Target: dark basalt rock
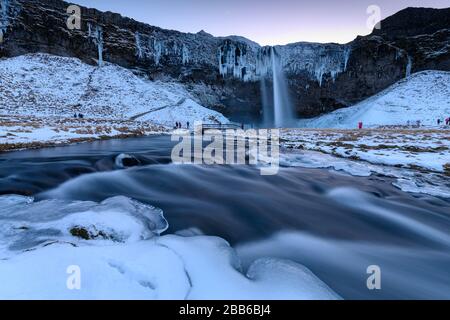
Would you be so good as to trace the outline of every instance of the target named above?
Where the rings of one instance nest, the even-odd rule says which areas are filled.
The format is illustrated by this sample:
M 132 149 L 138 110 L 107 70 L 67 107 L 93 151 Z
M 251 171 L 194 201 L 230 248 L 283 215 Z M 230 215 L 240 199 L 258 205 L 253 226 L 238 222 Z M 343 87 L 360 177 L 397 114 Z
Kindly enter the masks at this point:
M 102 230 L 93 232 L 83 227 L 79 226 L 75 226 L 69 230 L 71 235 L 77 238 L 79 238 L 85 240 L 106 240 L 119 241 L 113 235 L 108 234 Z
M 376 29 L 373 31 L 373 35 L 382 36 L 385 40 L 390 41 L 399 40 L 403 38 L 412 37 L 420 35 L 430 35 L 443 29 L 448 29 L 450 26 L 450 8 L 443 9 L 423 8 L 407 8 L 383 20 L 381 24 L 381 29 Z
M 150 79 L 175 80 L 185 84 L 202 104 L 218 111 L 236 120 L 252 120 L 261 118 L 261 89 L 259 80 L 262 75 L 261 58 L 270 51 L 247 39 L 235 36 L 224 38 L 215 37 L 203 31 L 196 34 L 167 30 L 141 23 L 114 13 L 82 8 L 81 17 L 82 30 L 69 30 L 66 25 L 68 3 L 58 0 L 0 0 L 1 7 L 6 7 L 8 15 L 0 18 L 0 28 L 4 35 L 4 41 L 0 46 L 0 57 L 9 57 L 30 53 L 41 52 L 63 56 L 76 57 L 87 63 L 96 64 L 100 59 L 131 69 L 136 73 Z M 440 9 L 408 8 L 382 21 L 380 30 L 375 30 L 371 35 L 357 38 L 347 45 L 300 43 L 274 47 L 282 58 L 292 97 L 299 116 L 310 117 L 354 104 L 386 88 L 406 76 L 408 71 L 414 72 L 430 69 L 450 71 L 450 9 Z

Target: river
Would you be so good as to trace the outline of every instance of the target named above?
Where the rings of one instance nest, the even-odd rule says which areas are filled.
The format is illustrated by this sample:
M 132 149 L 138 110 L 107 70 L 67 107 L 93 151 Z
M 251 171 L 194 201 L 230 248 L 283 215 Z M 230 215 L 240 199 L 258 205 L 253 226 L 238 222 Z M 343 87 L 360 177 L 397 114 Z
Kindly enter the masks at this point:
M 161 208 L 170 225 L 167 234 L 189 229 L 193 232 L 222 237 L 231 243 L 246 266 L 257 258 L 267 256 L 293 260 L 306 266 L 342 297 L 348 299 L 389 299 L 450 298 L 450 201 L 436 197 L 408 194 L 394 187 L 391 179 L 383 176 L 356 177 L 333 170 L 283 167 L 276 176 L 261 176 L 259 169 L 251 166 L 219 166 L 173 165 L 169 155 L 174 144 L 168 136 L 103 141 L 53 148 L 0 154 L 0 194 L 32 195 L 38 200 L 60 199 L 100 201 L 116 195 L 123 195 Z M 367 266 L 378 265 L 382 273 L 382 290 L 369 290 L 366 285 Z M 116 165 L 116 157 L 120 154 L 132 155 L 139 161 L 139 165 L 125 170 Z

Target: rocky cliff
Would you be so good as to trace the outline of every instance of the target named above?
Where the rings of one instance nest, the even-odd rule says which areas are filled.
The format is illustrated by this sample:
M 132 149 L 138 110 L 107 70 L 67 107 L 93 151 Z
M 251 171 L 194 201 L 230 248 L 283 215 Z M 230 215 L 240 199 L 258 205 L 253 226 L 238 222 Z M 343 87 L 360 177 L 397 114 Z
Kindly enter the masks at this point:
M 290 92 L 299 115 L 309 117 L 351 105 L 389 86 L 410 73 L 427 69 L 450 70 L 450 36 L 449 9 L 438 10 L 414 8 L 406 9 L 383 21 L 381 30 L 374 31 L 372 35 L 358 38 L 346 45 L 330 44 L 298 43 L 275 47 L 273 51 L 240 37 L 217 38 L 203 31 L 195 34 L 167 30 L 141 23 L 114 13 L 81 8 L 81 30 L 69 30 L 66 24 L 68 3 L 58 0 L 0 0 L 0 28 L 3 38 L 0 48 L 0 57 L 10 57 L 28 53 L 41 52 L 64 56 L 77 57 L 88 63 L 101 65 L 103 60 L 131 69 L 136 73 L 152 79 L 175 80 L 185 84 L 202 104 L 234 118 L 247 118 L 258 119 L 261 115 L 261 97 L 260 78 L 270 77 L 270 55 L 274 53 L 281 62 L 288 79 Z

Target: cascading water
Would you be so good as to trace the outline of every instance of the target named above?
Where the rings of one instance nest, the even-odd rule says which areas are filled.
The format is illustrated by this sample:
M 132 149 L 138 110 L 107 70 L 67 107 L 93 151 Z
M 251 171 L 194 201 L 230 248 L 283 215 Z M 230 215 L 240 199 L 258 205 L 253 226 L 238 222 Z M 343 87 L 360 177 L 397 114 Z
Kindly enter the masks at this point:
M 263 126 L 268 128 L 274 126 L 274 119 L 273 96 L 273 92 L 269 82 L 267 78 L 265 77 L 261 77 L 260 81 L 261 89 L 261 96 L 263 108 Z
M 288 90 L 287 81 L 284 75 L 283 68 L 281 61 L 276 55 L 274 48 L 272 46 L 271 51 L 272 69 L 273 81 L 274 103 L 274 123 L 276 127 L 285 127 L 291 125 L 294 119 L 294 116 L 291 102 L 290 101 Z
M 284 73 L 281 59 L 277 54 L 275 48 L 271 47 L 269 51 L 263 51 L 260 63 L 262 77 L 261 78 L 261 88 L 264 116 L 264 125 L 278 127 L 287 127 L 294 124 L 295 118 L 292 104 L 289 97 L 288 86 Z M 271 74 L 273 87 L 272 96 L 269 91 L 268 81 L 267 77 Z

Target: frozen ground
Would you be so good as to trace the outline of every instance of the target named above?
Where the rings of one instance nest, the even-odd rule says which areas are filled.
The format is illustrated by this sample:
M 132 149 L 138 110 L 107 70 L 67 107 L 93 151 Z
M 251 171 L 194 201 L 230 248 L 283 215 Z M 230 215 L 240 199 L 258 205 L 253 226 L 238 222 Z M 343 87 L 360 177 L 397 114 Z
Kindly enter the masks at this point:
M 81 119 L 54 117 L 13 116 L 0 116 L 0 151 L 8 151 L 22 149 L 35 148 L 90 141 L 100 139 L 120 138 L 164 133 L 166 131 L 163 127 L 154 125 L 149 122 L 132 121 L 128 120 L 85 119 Z
M 331 168 L 359 176 L 369 176 L 373 174 L 379 174 L 392 177 L 397 179 L 394 185 L 408 192 L 429 194 L 442 197 L 450 198 L 450 130 L 436 129 L 396 129 L 347 130 L 325 129 L 290 129 L 282 131 L 282 146 L 286 149 L 282 155 L 281 164 L 289 166 L 296 166 L 326 168 Z
M 337 295 L 305 267 L 290 261 L 266 258 L 255 260 L 245 272 L 235 252 L 226 241 L 219 238 L 196 235 L 159 235 L 169 226 L 159 209 L 122 197 L 110 198 L 101 203 L 75 201 L 49 200 L 35 203 L 32 198 L 17 196 L 0 196 L 0 299 L 245 299 L 339 299 Z
M 316 128 L 343 128 L 350 129 L 357 128 L 360 121 L 367 127 L 392 126 L 401 126 L 416 125 L 417 121 L 426 126 L 437 126 L 437 119 L 443 120 L 450 117 L 450 72 L 438 71 L 422 71 L 402 80 L 378 94 L 352 107 L 337 110 L 331 113 L 312 119 L 299 121 L 299 125 L 303 127 Z
M 450 130 L 390 130 L 384 129 L 362 130 L 333 130 L 294 129 L 283 131 L 282 138 L 285 146 L 289 148 L 313 150 L 354 160 L 363 160 L 374 164 L 378 164 L 443 173 L 450 164 Z

